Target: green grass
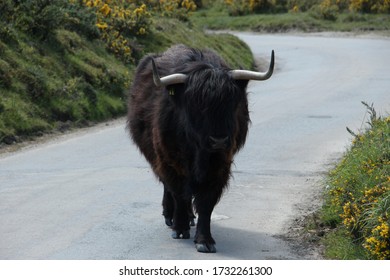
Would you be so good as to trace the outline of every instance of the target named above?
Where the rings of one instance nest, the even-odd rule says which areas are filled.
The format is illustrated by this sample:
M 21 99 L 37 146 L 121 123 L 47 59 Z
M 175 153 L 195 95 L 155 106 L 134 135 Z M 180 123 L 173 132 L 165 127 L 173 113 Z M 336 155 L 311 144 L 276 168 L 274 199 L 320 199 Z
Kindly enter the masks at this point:
M 254 66 L 253 56 L 249 48 L 244 42 L 229 34 L 205 34 L 202 29 L 194 27 L 191 23 L 186 23 L 165 19 L 161 19 L 153 25 L 155 26 L 152 34 L 146 38 L 142 39 L 141 43 L 145 44 L 147 52 L 160 52 L 166 49 L 166 47 L 175 44 L 183 43 L 191 47 L 200 48 L 200 49 L 209 48 L 214 50 L 221 54 L 221 55 L 232 68 L 236 68 L 240 67 L 250 69 Z M 145 42 L 150 42 L 152 40 L 154 44 L 148 44 Z
M 322 241 L 321 241 L 325 247 L 324 257 L 327 259 L 338 260 L 348 260 L 367 259 L 368 257 L 367 253 L 361 245 L 356 243 L 349 236 L 349 232 L 344 228 L 339 228 L 326 234 Z
M 44 40 L 31 35 L 11 25 L 6 24 L 0 27 L 0 34 L 5 35 L 0 37 L 0 144 L 16 142 L 61 128 L 64 123 L 79 126 L 124 115 L 126 111 L 127 91 L 130 86 L 137 62 L 142 56 L 148 53 L 162 52 L 173 44 L 181 43 L 198 48 L 210 48 L 219 52 L 232 67 L 252 68 L 254 64 L 252 55 L 248 46 L 232 35 L 213 35 L 205 34 L 201 29 L 193 27 L 190 22 L 184 23 L 175 19 L 155 18 L 150 33 L 134 41 L 137 43 L 134 63 L 125 63 L 107 51 L 104 42 L 98 39 L 90 39 L 78 32 L 60 28 L 51 31 L 49 36 Z
M 243 31 L 266 32 L 282 32 L 295 31 L 310 32 L 331 31 L 348 32 L 371 31 L 390 31 L 390 14 L 365 14 L 345 12 L 338 13 L 335 20 L 325 20 L 318 17 L 314 11 L 300 12 L 295 13 L 291 12 L 268 14 L 254 14 L 239 16 L 229 16 L 228 11 L 221 9 L 212 8 L 205 10 L 201 10 L 197 12 L 191 17 L 191 21 L 196 25 L 206 29 L 217 30 L 221 30 L 230 29 Z
M 123 100 L 125 95 L 115 96 L 116 86 L 111 80 L 116 79 L 121 88 L 129 81 L 128 68 L 105 51 L 104 46 L 98 41 L 88 41 L 81 37 L 77 33 L 61 29 L 55 31 L 55 35 L 47 41 L 43 42 L 20 31 L 14 29 L 15 39 L 12 45 L 4 41 L 0 42 L 0 61 L 5 67 L 1 73 L 3 82 L 0 88 L 0 106 L 1 110 L 0 121 L 0 142 L 11 142 L 19 137 L 38 134 L 56 127 L 59 122 L 71 121 L 76 123 L 99 120 L 116 116 L 125 112 L 125 105 L 115 106 L 117 110 L 104 110 L 106 99 L 102 99 L 100 107 L 95 105 L 93 96 L 87 94 L 93 92 Z M 67 49 L 71 43 L 72 49 Z M 112 77 L 109 73 L 115 73 Z M 92 89 L 89 93 L 86 89 Z M 106 105 L 110 104 L 111 100 Z
M 354 137 L 351 146 L 340 161 L 329 173 L 327 181 L 328 187 L 325 194 L 325 203 L 319 214 L 321 223 L 332 229 L 325 237 L 323 241 L 326 247 L 325 256 L 334 259 L 390 259 L 390 233 L 389 229 L 390 223 L 390 117 L 385 118 L 378 116 L 372 106 L 364 103 L 370 116 L 368 123 L 369 129 L 362 132 L 356 133 L 349 130 Z

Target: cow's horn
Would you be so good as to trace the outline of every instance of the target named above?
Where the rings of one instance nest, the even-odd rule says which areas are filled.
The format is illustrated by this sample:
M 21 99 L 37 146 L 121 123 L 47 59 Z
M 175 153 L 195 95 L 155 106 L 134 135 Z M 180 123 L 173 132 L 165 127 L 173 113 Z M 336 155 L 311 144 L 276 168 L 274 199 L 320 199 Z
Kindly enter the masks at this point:
M 264 73 L 260 72 L 251 71 L 245 70 L 234 70 L 230 71 L 231 77 L 236 80 L 265 80 L 271 77 L 274 69 L 274 50 L 272 50 L 271 57 L 270 65 L 268 71 Z
M 166 86 L 176 84 L 185 83 L 187 79 L 187 75 L 179 73 L 169 75 L 162 78 L 160 78 L 154 59 L 152 59 L 153 74 L 153 78 L 155 85 L 159 87 L 164 86 Z

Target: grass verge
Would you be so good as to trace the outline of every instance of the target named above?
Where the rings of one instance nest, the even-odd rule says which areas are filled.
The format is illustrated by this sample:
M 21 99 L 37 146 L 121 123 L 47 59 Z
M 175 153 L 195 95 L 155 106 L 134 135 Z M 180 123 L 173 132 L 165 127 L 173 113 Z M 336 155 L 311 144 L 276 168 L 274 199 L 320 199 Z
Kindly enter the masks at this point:
M 271 33 L 292 31 L 311 32 L 331 31 L 344 32 L 360 32 L 373 31 L 390 32 L 390 14 L 367 14 L 344 12 L 340 13 L 332 20 L 326 20 L 318 17 L 313 11 L 276 13 L 251 14 L 239 16 L 231 16 L 226 9 L 222 9 L 217 7 L 197 11 L 190 19 L 195 25 L 205 29 L 218 30 L 232 29 L 242 31 L 265 32 L 273 32 Z
M 183 22 L 176 19 L 159 18 L 155 17 L 149 34 L 138 39 L 135 47 L 138 58 L 132 63 L 125 63 L 107 51 L 105 44 L 97 38 L 92 39 L 77 31 L 59 28 L 51 31 L 49 36 L 44 40 L 17 28 L 10 24 L 3 25 L 0 30 L 0 146 L 22 141 L 29 138 L 39 136 L 50 131 L 61 130 L 76 126 L 84 126 L 96 122 L 124 115 L 126 111 L 127 90 L 131 83 L 137 61 L 145 54 L 151 52 L 161 52 L 173 44 L 182 43 L 193 47 L 214 49 L 222 55 L 232 67 L 252 68 L 254 64 L 251 52 L 248 46 L 232 35 L 215 35 L 205 34 L 202 30 L 195 28 L 188 22 Z
M 327 181 L 327 188 L 325 194 L 325 202 L 319 214 L 322 225 L 328 228 L 328 232 L 322 240 L 325 246 L 325 257 L 332 259 L 390 259 L 390 133 L 390 117 L 384 118 L 377 115 L 373 106 L 363 103 L 367 108 L 370 118 L 368 122 L 369 128 L 365 132 L 356 133 L 348 130 L 354 137 L 352 145 L 338 164 L 329 173 Z

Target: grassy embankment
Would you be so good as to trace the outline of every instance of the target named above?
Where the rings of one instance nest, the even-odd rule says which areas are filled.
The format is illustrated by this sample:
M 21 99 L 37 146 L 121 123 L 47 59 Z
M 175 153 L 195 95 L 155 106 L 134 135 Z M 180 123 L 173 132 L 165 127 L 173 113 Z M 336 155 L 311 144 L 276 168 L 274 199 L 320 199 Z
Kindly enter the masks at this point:
M 353 0 L 338 1 L 338 3 L 344 3 L 344 7 L 339 7 L 327 0 L 306 0 L 284 1 L 275 0 L 275 5 L 261 8 L 259 12 L 251 11 L 249 7 L 243 7 L 235 3 L 246 2 L 240 1 L 216 0 L 218 1 L 204 1 L 209 3 L 205 5 L 205 8 L 195 12 L 191 19 L 194 24 L 201 27 L 213 30 L 223 30 L 230 29 L 242 31 L 267 32 L 275 33 L 295 31 L 306 32 L 319 32 L 326 31 L 349 32 L 364 32 L 371 31 L 380 32 L 390 36 L 390 13 L 366 13 L 356 10 L 355 11 L 348 9 L 347 5 L 348 1 L 352 2 Z M 225 2 L 232 2 L 236 5 L 226 5 Z
M 354 137 L 350 147 L 342 158 L 327 176 L 327 187 L 325 191 L 325 202 L 318 214 L 320 223 L 326 228 L 327 233 L 321 242 L 325 245 L 325 257 L 332 259 L 390 259 L 390 232 L 389 228 L 390 222 L 390 117 L 384 118 L 377 115 L 373 106 L 364 103 L 368 110 L 370 117 L 367 123 L 370 127 L 365 131 L 356 133 L 349 130 Z
M 235 37 L 228 35 L 207 35 L 201 30 L 193 27 L 187 19 L 191 6 L 184 8 L 176 7 L 173 1 L 165 1 L 166 5 L 172 2 L 177 11 L 168 6 L 149 7 L 124 4 L 120 1 L 110 1 L 110 5 L 96 4 L 103 1 L 40 1 L 36 0 L 19 3 L 7 0 L 0 3 L 0 146 L 17 142 L 52 131 L 68 129 L 69 127 L 82 126 L 120 116 L 125 115 L 127 92 L 137 63 L 142 56 L 150 52 L 161 52 L 173 44 L 183 43 L 193 47 L 215 49 L 234 67 L 252 68 L 253 60 L 249 48 Z

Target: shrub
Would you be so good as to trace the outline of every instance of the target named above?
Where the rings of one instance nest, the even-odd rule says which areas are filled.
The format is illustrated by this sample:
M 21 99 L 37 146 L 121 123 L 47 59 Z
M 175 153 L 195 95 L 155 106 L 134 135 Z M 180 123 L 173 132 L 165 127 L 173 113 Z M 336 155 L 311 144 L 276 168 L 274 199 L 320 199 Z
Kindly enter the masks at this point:
M 390 11 L 390 1 L 388 0 L 349 0 L 349 9 L 352 11 L 356 12 L 373 13 L 389 13 Z
M 177 18 L 184 21 L 188 20 L 188 16 L 192 11 L 196 10 L 196 5 L 194 1 L 190 0 L 175 0 L 145 1 L 131 0 L 127 1 L 115 0 L 68 0 L 76 5 L 78 3 L 92 10 L 96 15 L 96 26 L 100 31 L 100 37 L 106 44 L 107 49 L 123 61 L 127 63 L 133 63 L 137 55 L 137 47 L 136 38 L 146 35 L 150 30 L 152 13 L 171 18 Z
M 155 4 L 151 4 L 154 6 L 154 10 L 161 14 L 163 16 L 171 18 L 176 18 L 183 21 L 187 21 L 190 13 L 196 10 L 198 6 L 195 2 L 199 2 L 200 1 L 182 0 L 161 0 L 159 1 L 151 1 Z
M 390 209 L 390 191 L 387 191 L 378 201 L 373 204 L 371 208 L 367 210 L 364 214 L 365 221 L 367 224 L 366 226 L 367 230 L 363 244 L 363 247 L 370 253 L 373 258 L 378 259 L 390 259 L 390 232 L 389 228 L 390 222 L 390 217 L 389 213 Z M 390 185 L 389 183 L 387 189 L 390 189 Z
M 372 13 L 390 13 L 390 0 L 236 0 L 223 0 L 227 8 L 229 15 L 234 16 L 238 16 L 256 13 L 273 12 L 288 11 L 297 12 L 301 11 L 303 12 L 311 10 L 313 15 L 318 18 L 329 20 L 336 20 L 339 12 L 349 10 L 353 12 Z
M 390 219 L 390 118 L 382 119 L 377 116 L 373 107 L 364 103 L 367 107 L 372 117 L 369 122 L 371 129 L 361 134 L 356 134 L 349 130 L 354 136 L 353 145 L 343 159 L 330 174 L 329 185 L 331 186 L 329 192 L 329 203 L 341 219 L 342 223 L 349 231 L 353 240 L 365 248 L 372 259 L 390 259 L 390 235 L 389 231 Z
M 228 9 L 229 15 L 234 16 L 247 15 L 247 14 L 263 12 L 269 11 L 275 6 L 275 2 L 274 2 L 270 0 L 240 0 L 236 1 L 230 0 L 225 0 L 225 4 L 227 5 Z
M 7 62 L 1 59 L 0 60 L 0 88 L 7 88 L 11 87 L 12 81 L 11 68 Z M 1 113 L 1 109 L 0 111 Z
M 314 6 L 319 4 L 321 0 L 288 0 L 287 3 L 288 10 L 296 11 L 300 11 L 304 12 L 309 10 Z
M 147 33 L 149 28 L 150 23 L 149 19 L 151 15 L 145 4 L 137 5 L 136 1 L 126 1 L 114 0 L 110 1 L 98 0 L 82 0 L 81 5 L 83 5 L 94 11 L 97 19 L 95 25 L 100 31 L 100 37 L 106 44 L 107 49 L 127 63 L 133 62 L 132 49 L 132 42 L 130 37 L 135 36 L 141 36 Z M 76 0 L 69 0 L 72 2 L 76 2 Z
M 5 22 L 9 22 L 12 18 L 13 13 L 14 9 L 14 1 L 10 0 L 3 0 L 1 1 L 0 2 L 0 20 L 4 21 Z
M 54 36 L 57 29 L 65 29 L 76 32 L 90 39 L 101 38 L 105 43 L 107 49 L 123 61 L 127 63 L 133 63 L 136 56 L 137 47 L 136 38 L 146 34 L 150 31 L 152 11 L 160 16 L 174 17 L 183 20 L 187 20 L 190 13 L 197 7 L 193 0 L 162 0 L 158 1 L 120 0 L 59 0 L 55 1 L 47 0 L 15 1 L 5 0 L 0 2 L 0 20 L 5 23 L 0 28 L 0 35 L 9 41 L 15 40 L 11 29 L 6 25 L 11 22 L 20 30 L 42 40 Z
M 80 33 L 87 35 L 89 39 L 97 38 L 98 34 L 98 30 L 94 24 L 96 16 L 85 8 L 79 6 L 68 0 L 58 0 L 54 1 L 48 0 L 41 0 L 19 1 L 4 0 L 0 4 L 0 19 L 6 23 L 12 23 L 19 29 L 37 38 L 44 40 L 51 36 L 57 28 L 68 28 L 72 30 L 76 30 Z
M 316 16 L 321 19 L 329 20 L 334 21 L 337 19 L 339 11 L 339 7 L 338 6 L 335 2 L 335 0 L 323 0 L 319 5 L 314 7 L 313 10 Z
M 42 39 L 46 39 L 54 30 L 65 23 L 67 15 L 65 11 L 68 5 L 68 0 L 49 1 L 51 0 L 32 0 L 30 1 L 24 1 L 16 2 L 15 7 L 15 12 L 13 15 L 13 20 L 17 24 L 18 28 L 34 36 Z
M 26 86 L 26 92 L 29 98 L 34 102 L 41 101 L 47 98 L 48 93 L 47 80 L 48 80 L 45 72 L 38 66 L 33 66 L 27 68 L 20 71 L 18 75 L 20 79 Z

